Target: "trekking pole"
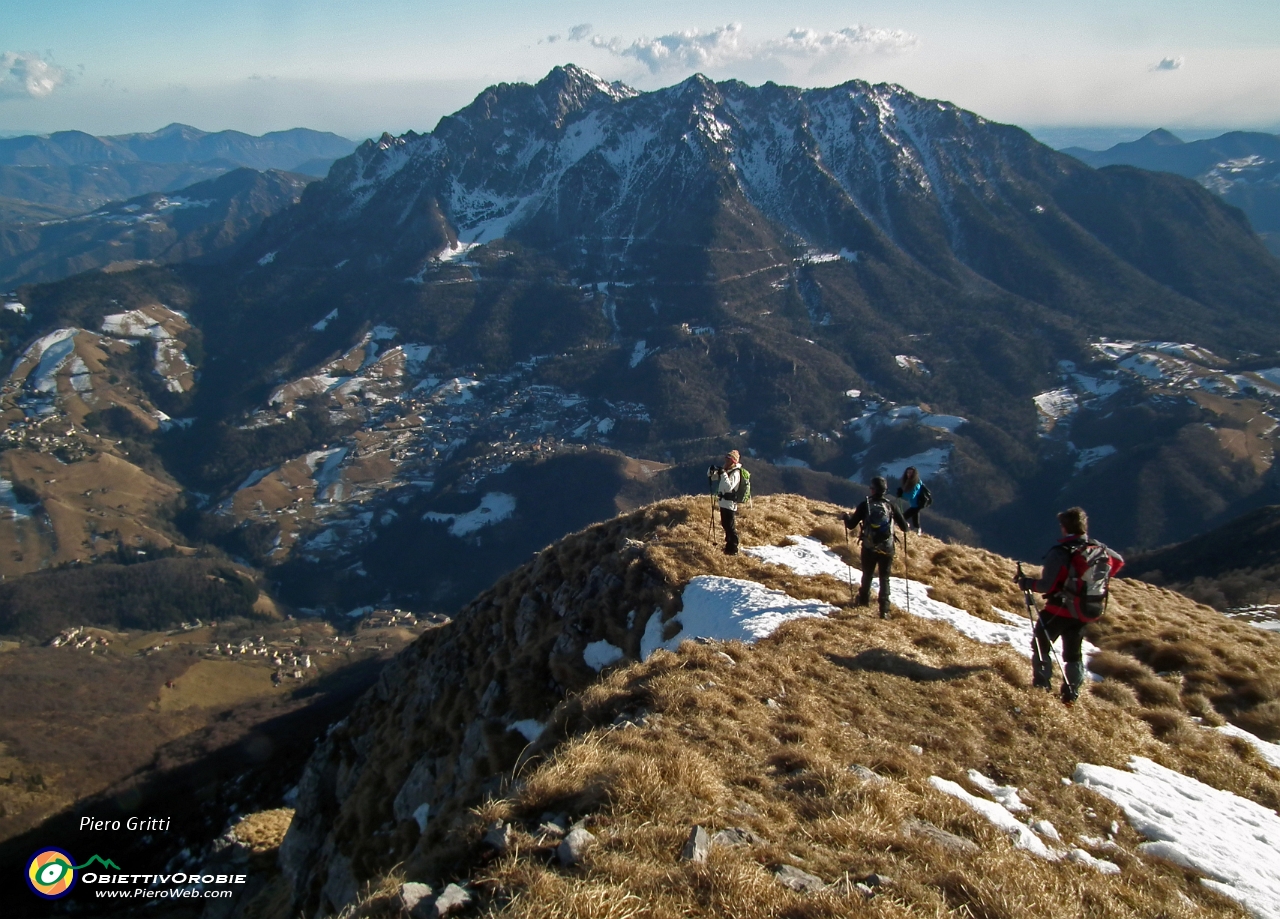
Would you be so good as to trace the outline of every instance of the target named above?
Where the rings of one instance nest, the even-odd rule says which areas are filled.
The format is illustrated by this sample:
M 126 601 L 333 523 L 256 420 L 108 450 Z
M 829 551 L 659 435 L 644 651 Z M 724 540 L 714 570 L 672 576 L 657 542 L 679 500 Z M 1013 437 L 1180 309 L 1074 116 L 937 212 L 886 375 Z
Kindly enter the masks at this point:
M 851 560 L 846 562 L 847 575 L 850 593 L 850 600 L 852 606 L 856 603 L 854 594 L 852 568 L 851 561 L 852 555 L 849 538 L 849 530 L 847 518 L 841 517 L 844 524 L 845 539 L 847 556 Z
M 1039 611 L 1035 604 L 1032 592 L 1028 589 L 1023 588 L 1023 593 L 1032 627 L 1032 658 L 1034 662 L 1036 655 L 1036 630 L 1038 623 Z M 1049 649 L 1050 656 L 1055 665 L 1065 685 L 1069 683 L 1064 667 L 1058 656 L 1055 645 L 1047 633 L 1044 634 L 1045 642 Z M 1022 562 L 1017 562 L 1017 576 L 1020 587 L 1023 576 Z
M 903 536 L 904 558 L 905 583 L 906 601 L 906 611 L 910 616 L 910 594 L 911 590 L 910 569 L 910 561 L 908 539 L 908 533 L 904 531 Z

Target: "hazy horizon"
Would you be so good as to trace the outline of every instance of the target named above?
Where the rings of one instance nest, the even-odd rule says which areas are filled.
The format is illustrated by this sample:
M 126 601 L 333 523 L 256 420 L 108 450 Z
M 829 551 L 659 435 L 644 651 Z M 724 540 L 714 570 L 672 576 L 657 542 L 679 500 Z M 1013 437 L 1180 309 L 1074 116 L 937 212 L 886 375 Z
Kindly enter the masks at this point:
M 1218 134 L 1219 129 L 1276 130 L 1280 123 L 1280 5 L 1270 0 L 1223 0 L 1210 15 L 1187 0 L 1080 0 L 1068 9 L 1031 7 L 1011 0 L 982 0 L 959 9 L 943 0 L 918 0 L 909 5 L 869 0 L 852 13 L 827 3 L 800 0 L 785 7 L 749 0 L 727 8 L 720 4 L 659 2 L 641 7 L 561 0 L 527 3 L 497 0 L 477 10 L 422 0 L 380 0 L 357 8 L 332 0 L 211 0 L 197 8 L 151 0 L 101 0 L 93 4 L 51 4 L 40 0 L 10 0 L 0 57 L 0 133 L 43 133 L 73 129 L 99 135 L 152 131 L 171 122 L 257 134 L 303 125 L 353 138 L 432 129 L 440 117 L 464 106 L 482 89 L 497 82 L 533 82 L 567 60 L 645 91 L 672 84 L 695 72 L 757 84 L 768 80 L 806 87 L 835 85 L 854 78 L 895 82 L 924 97 L 944 99 L 992 120 L 1055 130 L 1125 130 L 1133 124 Z

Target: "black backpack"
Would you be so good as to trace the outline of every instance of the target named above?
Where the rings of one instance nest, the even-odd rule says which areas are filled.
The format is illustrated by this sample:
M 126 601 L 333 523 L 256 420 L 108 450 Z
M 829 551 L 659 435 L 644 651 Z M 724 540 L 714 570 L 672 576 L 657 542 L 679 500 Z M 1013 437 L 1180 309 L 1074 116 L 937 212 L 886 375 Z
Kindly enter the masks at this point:
M 1107 608 L 1111 575 L 1111 555 L 1105 545 L 1092 539 L 1081 539 L 1063 547 L 1069 553 L 1067 578 L 1058 596 L 1060 602 L 1076 619 L 1086 622 L 1094 622 L 1101 618 Z
M 868 497 L 866 501 L 866 515 L 863 521 L 861 537 L 863 545 L 880 554 L 890 555 L 894 553 L 893 514 L 889 500 L 885 495 Z
M 930 491 L 925 484 L 921 483 L 919 492 L 917 496 L 917 509 L 924 509 L 931 506 L 933 499 Z

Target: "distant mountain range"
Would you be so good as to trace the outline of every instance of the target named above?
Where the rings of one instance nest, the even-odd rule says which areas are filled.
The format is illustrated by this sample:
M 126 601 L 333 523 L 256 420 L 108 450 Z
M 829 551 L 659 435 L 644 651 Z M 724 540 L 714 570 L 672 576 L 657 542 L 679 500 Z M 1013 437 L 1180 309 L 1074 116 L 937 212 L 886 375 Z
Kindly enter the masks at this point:
M 262 170 L 270 169 L 309 172 L 301 167 L 335 159 L 350 153 L 356 143 L 335 134 L 300 128 L 254 136 L 235 131 L 206 132 L 190 126 L 174 123 L 156 132 L 97 137 L 83 132 L 68 131 L 0 139 L 0 166 L 30 167 L 111 163 L 202 163 L 217 160 Z
M 288 171 L 316 177 L 324 175 L 334 160 L 350 153 L 356 144 L 335 134 L 302 129 L 274 132 L 258 137 L 232 131 L 209 133 L 182 124 L 173 124 L 156 132 L 100 137 L 74 131 L 0 139 L 0 224 L 28 223 L 80 215 L 110 202 L 124 202 L 140 195 L 172 192 L 239 168 Z
M 1129 165 L 1155 171 L 1169 172 L 1192 178 L 1245 212 L 1256 230 L 1275 254 L 1280 255 L 1280 135 L 1255 132 L 1230 132 L 1215 138 L 1186 142 L 1166 130 L 1158 129 L 1133 142 L 1117 144 L 1107 150 L 1095 151 L 1072 146 L 1062 151 L 1096 167 L 1112 165 Z
M 569 65 L 536 83 L 495 85 L 431 132 L 365 142 L 214 267 L 191 264 L 81 277 L 17 292 L 29 318 L 0 312 L 0 349 L 20 355 L 0 400 L 10 431 L 0 473 L 14 483 L 14 519 L 0 524 L 0 573 L 112 551 L 117 541 L 212 542 L 273 571 L 292 603 L 331 611 L 379 601 L 447 607 L 471 595 L 466 571 L 496 573 L 538 543 L 653 495 L 706 487 L 699 469 L 732 446 L 783 488 L 855 501 L 849 482 L 921 468 L 952 533 L 1010 553 L 1053 540 L 1053 510 L 1083 502 L 1101 539 L 1124 548 L 1179 540 L 1272 499 L 1275 436 L 1267 416 L 1280 410 L 1280 267 L 1238 211 L 1190 179 L 1123 166 L 1096 169 L 1038 143 L 1025 132 L 885 83 L 808 90 L 693 79 L 645 94 Z M 95 462 L 145 501 L 107 503 L 49 456 L 93 478 Z M 44 505 L 69 509 L 42 523 Z
M 8 286 L 57 280 L 76 273 L 101 268 L 120 270 L 146 263 L 161 264 L 205 258 L 234 246 L 271 214 L 297 201 L 311 177 L 272 170 L 265 172 L 240 168 L 170 193 L 153 192 L 124 201 L 107 204 L 91 212 L 67 218 L 5 225 L 0 224 L 0 284 Z

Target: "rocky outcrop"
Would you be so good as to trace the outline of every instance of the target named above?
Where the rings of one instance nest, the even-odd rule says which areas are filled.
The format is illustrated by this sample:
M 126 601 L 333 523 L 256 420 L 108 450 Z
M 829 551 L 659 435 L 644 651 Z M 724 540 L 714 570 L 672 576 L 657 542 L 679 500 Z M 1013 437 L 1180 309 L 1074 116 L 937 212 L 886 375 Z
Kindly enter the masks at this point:
M 413 882 L 441 880 L 460 853 L 459 830 L 469 808 L 499 788 L 517 761 L 557 738 L 557 708 L 566 695 L 585 686 L 599 675 L 583 658 L 588 643 L 606 641 L 623 651 L 622 664 L 638 658 L 641 638 L 652 614 L 668 618 L 678 610 L 679 597 L 647 557 L 647 545 L 639 539 L 683 512 L 680 505 L 664 503 L 583 531 L 549 548 L 476 599 L 450 625 L 428 632 L 386 668 L 377 684 L 344 721 L 334 725 L 305 768 L 297 793 L 297 815 L 281 848 L 281 864 L 305 916 L 329 915 L 357 898 L 362 884 L 400 862 Z

